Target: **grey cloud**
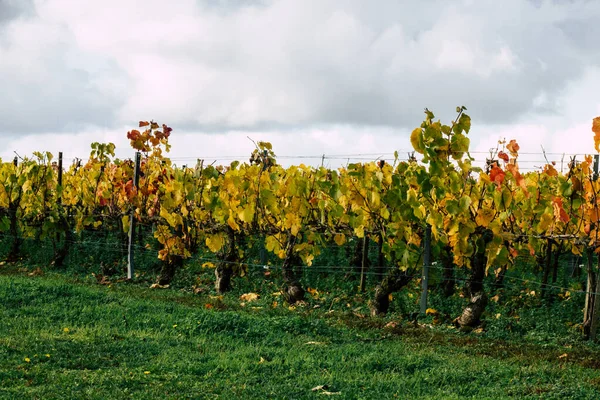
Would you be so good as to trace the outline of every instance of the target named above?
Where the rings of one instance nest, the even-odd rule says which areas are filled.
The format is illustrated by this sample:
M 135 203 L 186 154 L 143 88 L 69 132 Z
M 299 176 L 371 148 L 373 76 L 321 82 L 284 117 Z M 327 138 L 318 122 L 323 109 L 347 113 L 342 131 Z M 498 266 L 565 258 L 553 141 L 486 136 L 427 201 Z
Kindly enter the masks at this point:
M 538 111 L 533 100 L 543 92 L 549 100 L 544 112 L 561 112 L 553 106 L 567 83 L 580 77 L 585 66 L 596 61 L 593 55 L 573 43 L 589 28 L 596 29 L 593 18 L 581 19 L 577 13 L 599 15 L 597 3 L 576 3 L 570 6 L 559 3 L 531 4 L 517 1 L 460 3 L 432 2 L 411 3 L 386 2 L 372 8 L 359 1 L 337 2 L 306 2 L 306 8 L 295 13 L 288 13 L 285 7 L 293 7 L 293 2 L 280 2 L 245 17 L 239 15 L 223 22 L 223 30 L 233 27 L 235 34 L 227 33 L 219 39 L 230 46 L 228 53 L 219 53 L 216 47 L 190 49 L 189 58 L 201 64 L 216 50 L 221 59 L 213 59 L 217 83 L 202 86 L 204 97 L 197 97 L 196 129 L 212 129 L 219 125 L 224 129 L 262 127 L 266 125 L 331 124 L 340 123 L 411 127 L 422 118 L 422 108 L 429 107 L 441 115 L 451 117 L 455 106 L 466 105 L 479 123 L 509 123 L 528 113 Z M 258 115 L 250 122 L 241 122 L 234 117 L 245 99 L 257 97 L 261 107 L 269 107 L 269 99 L 283 93 L 296 97 L 287 106 L 268 115 Z M 461 55 L 449 51 L 450 67 L 434 65 L 443 50 L 441 44 L 452 40 L 463 44 L 466 57 L 475 57 L 461 68 Z M 490 59 L 499 55 L 506 50 L 508 64 L 494 69 Z M 229 106 L 227 111 L 211 112 L 211 103 L 216 100 Z M 577 18 L 580 31 L 568 30 L 570 18 Z M 263 82 L 257 86 L 249 85 L 237 76 L 240 72 L 245 79 Z M 276 17 L 287 22 L 284 26 L 278 25 Z M 271 33 L 264 27 L 273 24 Z M 298 108 L 306 110 L 299 115 Z M 236 74 L 223 71 L 234 70 Z
M 24 15 L 30 15 L 33 11 L 33 5 L 31 0 L 0 0 L 0 26 L 6 23 Z
M 146 5 L 151 12 L 143 14 L 124 0 L 121 14 L 114 23 L 119 29 L 113 32 L 111 25 L 88 19 L 102 9 L 90 3 L 78 3 L 79 10 L 66 10 L 60 23 L 75 33 L 101 29 L 97 35 L 67 37 L 40 57 L 48 68 L 50 79 L 43 85 L 20 78 L 14 69 L 4 68 L 0 82 L 10 95 L 0 101 L 0 131 L 41 130 L 43 124 L 26 117 L 35 111 L 65 130 L 67 120 L 79 125 L 123 123 L 149 116 L 179 129 L 216 132 L 231 130 L 295 129 L 301 127 L 343 124 L 413 128 L 422 119 L 425 106 L 445 120 L 452 118 L 455 106 L 465 105 L 477 123 L 509 124 L 530 113 L 561 113 L 557 100 L 569 83 L 578 80 L 587 66 L 599 64 L 595 41 L 599 34 L 600 2 L 507 1 L 478 0 L 453 2 L 431 0 L 416 2 L 383 1 L 337 0 L 200 0 L 171 7 L 155 0 Z M 81 56 L 85 61 L 94 55 L 108 63 L 102 71 L 89 67 L 90 62 L 73 67 L 64 56 L 78 51 L 78 46 L 88 46 Z M 145 41 L 139 33 L 152 26 Z M 74 4 L 63 0 L 61 7 L 66 8 Z M 15 50 L 15 57 L 26 56 Z
M 126 75 L 114 62 L 89 55 L 77 49 L 74 38 L 64 28 L 41 22 L 29 16 L 11 24 L 4 32 L 0 31 L 0 84 L 3 93 L 0 99 L 0 135 L 16 136 L 24 134 L 67 131 L 76 132 L 90 126 L 111 127 L 115 124 L 117 112 L 124 102 L 123 89 L 127 81 Z

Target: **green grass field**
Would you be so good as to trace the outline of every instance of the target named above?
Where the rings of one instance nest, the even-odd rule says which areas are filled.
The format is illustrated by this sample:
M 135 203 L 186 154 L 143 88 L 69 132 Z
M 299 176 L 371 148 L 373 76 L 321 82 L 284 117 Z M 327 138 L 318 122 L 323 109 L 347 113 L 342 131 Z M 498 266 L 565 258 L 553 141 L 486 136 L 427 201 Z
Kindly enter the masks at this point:
M 598 346 L 581 343 L 569 344 L 497 340 L 472 333 L 466 334 L 398 321 L 390 325 L 394 318 L 374 319 L 355 313 L 315 308 L 311 303 L 293 310 L 281 306 L 273 307 L 271 299 L 241 306 L 238 298 L 228 302 L 207 294 L 196 295 L 176 290 L 150 290 L 144 286 L 123 283 L 107 286 L 54 274 L 34 277 L 21 273 L 0 274 L 0 398 L 13 399 L 153 399 L 211 398 L 234 399 L 308 399 L 312 398 L 371 399 L 416 398 L 515 398 L 600 399 L 600 351 Z M 312 391 L 322 384 L 325 388 Z

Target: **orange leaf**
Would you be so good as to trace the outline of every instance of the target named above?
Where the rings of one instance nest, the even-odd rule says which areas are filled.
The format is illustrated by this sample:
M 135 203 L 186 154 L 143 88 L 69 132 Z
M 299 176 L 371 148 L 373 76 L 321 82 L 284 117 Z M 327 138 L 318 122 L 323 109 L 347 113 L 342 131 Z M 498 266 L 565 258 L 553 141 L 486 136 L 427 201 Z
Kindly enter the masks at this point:
M 567 223 L 570 219 L 563 207 L 562 200 L 561 198 L 557 197 L 556 196 L 553 200 L 553 204 L 554 214 L 556 219 L 562 221 L 563 223 Z
M 554 177 L 552 176 L 557 176 L 558 174 L 557 170 L 555 169 L 553 165 L 549 164 L 545 164 L 543 172 L 549 176 Z
M 500 167 L 499 168 L 495 162 L 492 166 L 492 170 L 490 172 L 490 179 L 495 183 L 498 188 L 499 190 L 504 179 L 505 177 L 505 173 Z
M 597 152 L 600 152 L 600 117 L 597 117 L 593 119 L 592 130 L 594 133 L 594 138 L 595 148 Z
M 149 124 L 149 122 L 145 121 L 139 121 L 139 125 L 140 129 L 142 127 L 148 126 Z
M 514 139 L 512 139 L 506 147 L 510 152 L 513 157 L 517 157 L 518 156 L 518 152 L 520 149 L 520 147 Z
M 515 179 L 516 183 L 522 188 L 525 193 L 526 196 L 529 197 L 529 193 L 527 189 L 527 184 L 526 186 L 525 180 L 520 173 L 517 165 L 515 164 L 507 164 L 506 169 L 512 174 Z
M 533 246 L 530 244 L 532 243 L 528 243 L 527 245 L 531 256 L 534 256 L 535 254 L 535 250 Z

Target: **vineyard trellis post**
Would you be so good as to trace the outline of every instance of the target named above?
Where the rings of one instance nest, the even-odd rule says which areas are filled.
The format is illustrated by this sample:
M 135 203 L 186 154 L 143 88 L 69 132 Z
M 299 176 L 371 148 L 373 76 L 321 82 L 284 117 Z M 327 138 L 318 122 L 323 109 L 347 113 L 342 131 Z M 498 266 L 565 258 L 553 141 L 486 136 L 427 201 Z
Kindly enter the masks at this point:
M 422 290 L 420 302 L 420 314 L 426 314 L 427 307 L 428 287 L 428 281 L 429 269 L 431 261 L 431 227 L 428 223 L 425 228 L 424 247 L 423 263 L 422 284 Z
M 600 294 L 598 293 L 600 289 L 600 271 L 598 271 L 598 266 L 600 266 L 600 256 L 599 254 L 596 271 L 594 271 L 594 250 L 588 247 L 587 254 L 587 266 L 588 272 L 587 276 L 586 293 L 584 312 L 584 336 L 593 342 L 596 338 L 598 329 L 597 328 L 600 311 Z M 595 155 L 594 157 L 593 172 L 594 170 L 593 179 L 595 182 L 598 178 L 598 174 L 600 166 L 600 155 Z
M 63 166 L 63 152 L 59 152 L 58 155 L 58 186 L 62 186 Z M 62 191 L 58 193 L 58 199 L 60 202 Z
M 362 246 L 362 250 L 361 271 L 359 289 L 361 293 L 365 291 L 365 284 L 366 278 L 365 276 L 367 267 L 368 259 L 368 250 L 369 240 L 366 232 L 363 237 Z
M 59 152 L 58 155 L 58 162 L 57 181 L 57 185 L 61 188 L 57 193 L 57 204 L 61 209 L 62 212 L 62 188 L 63 166 L 63 152 Z M 56 234 L 56 240 L 58 241 L 60 238 L 60 234 L 58 231 Z
M 128 258 L 127 279 L 133 279 L 134 275 L 134 258 L 133 245 L 135 230 L 135 207 L 132 207 L 130 219 L 129 229 L 128 244 Z M 141 154 L 139 151 L 135 153 L 135 163 L 133 181 L 133 186 L 136 190 L 139 182 L 141 155 Z

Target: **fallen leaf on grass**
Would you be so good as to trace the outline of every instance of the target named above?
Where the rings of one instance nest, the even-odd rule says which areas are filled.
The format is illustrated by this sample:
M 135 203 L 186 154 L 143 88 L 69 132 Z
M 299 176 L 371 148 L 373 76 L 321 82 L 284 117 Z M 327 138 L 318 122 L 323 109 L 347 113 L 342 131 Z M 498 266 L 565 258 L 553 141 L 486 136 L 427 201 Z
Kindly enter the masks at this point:
M 44 273 L 42 269 L 38 267 L 28 274 L 28 276 L 40 276 L 44 275 Z
M 256 293 L 248 293 L 240 295 L 240 299 L 244 302 L 250 302 L 258 300 L 260 297 L 260 295 Z
M 305 343 L 305 345 L 326 345 L 326 343 L 324 342 L 308 341 L 310 342 Z
M 566 353 L 563 354 L 558 357 L 560 359 L 567 358 L 568 356 L 568 354 Z
M 341 392 L 331 392 L 327 390 L 329 388 L 328 385 L 320 385 L 310 389 L 314 392 L 321 392 L 318 394 L 327 395 L 341 395 Z
M 155 283 L 150 286 L 150 289 L 164 289 L 169 288 L 170 285 L 161 285 L 157 283 Z

